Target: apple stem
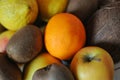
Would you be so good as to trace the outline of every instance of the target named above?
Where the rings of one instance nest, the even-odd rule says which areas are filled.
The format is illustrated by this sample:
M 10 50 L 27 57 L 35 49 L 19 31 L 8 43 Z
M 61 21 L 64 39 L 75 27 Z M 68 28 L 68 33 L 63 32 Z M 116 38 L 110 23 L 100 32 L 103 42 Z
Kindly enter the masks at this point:
M 84 57 L 84 61 L 87 62 L 91 62 L 92 60 L 101 61 L 101 59 L 94 57 L 96 56 L 91 56 L 85 55 Z
M 94 58 L 95 57 L 85 56 L 84 58 L 85 62 L 91 62 Z

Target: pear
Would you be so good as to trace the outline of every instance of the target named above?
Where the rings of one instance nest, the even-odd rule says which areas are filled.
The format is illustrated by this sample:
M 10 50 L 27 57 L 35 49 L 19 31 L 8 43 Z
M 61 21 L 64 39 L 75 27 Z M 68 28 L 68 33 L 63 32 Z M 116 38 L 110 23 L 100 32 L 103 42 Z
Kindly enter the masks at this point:
M 64 12 L 66 8 L 67 4 L 69 0 L 38 0 L 38 5 L 40 13 L 41 18 L 43 21 L 47 21 L 53 16 L 58 13 Z
M 34 22 L 35 22 L 36 19 L 38 14 L 38 8 L 37 1 L 35 0 L 0 0 L 0 23 L 6 28 L 10 30 L 11 30 L 15 31 L 20 29 L 25 26 L 25 25 L 30 24 Z

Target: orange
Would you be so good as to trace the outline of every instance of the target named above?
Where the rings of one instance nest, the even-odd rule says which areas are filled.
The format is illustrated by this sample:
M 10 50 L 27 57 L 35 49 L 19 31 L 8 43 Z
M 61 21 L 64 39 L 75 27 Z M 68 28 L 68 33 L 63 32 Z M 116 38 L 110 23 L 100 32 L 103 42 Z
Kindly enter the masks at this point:
M 61 13 L 54 15 L 49 21 L 45 29 L 45 44 L 46 48 L 50 54 L 62 60 L 66 60 L 71 59 L 78 50 L 84 46 L 86 39 L 86 35 L 85 31 L 84 26 L 80 20 L 75 16 L 71 14 L 67 13 Z

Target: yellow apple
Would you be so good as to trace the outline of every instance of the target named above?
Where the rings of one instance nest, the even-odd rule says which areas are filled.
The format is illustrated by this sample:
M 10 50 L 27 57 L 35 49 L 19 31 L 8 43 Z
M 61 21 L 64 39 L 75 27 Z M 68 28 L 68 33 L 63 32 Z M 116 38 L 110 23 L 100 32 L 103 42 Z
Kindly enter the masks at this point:
M 106 50 L 102 48 L 95 46 L 88 46 L 90 47 L 86 47 L 81 49 L 76 53 L 71 62 L 70 67 L 70 68 L 74 75 L 76 79 L 77 80 L 113 80 L 114 70 L 114 65 L 113 60 L 112 58 Z
M 54 15 L 58 13 L 64 12 L 66 8 L 67 4 L 69 0 L 38 0 L 38 8 L 39 6 L 40 15 L 42 19 L 42 20 L 46 21 L 50 20 L 48 19 L 50 18 Z
M 35 71 L 42 68 L 47 66 L 53 63 L 61 63 L 59 60 L 47 53 L 41 53 L 41 54 L 36 57 L 36 58 L 26 65 L 25 64 L 24 75 L 24 79 L 22 80 L 32 80 L 32 77 Z
M 2 32 L 0 35 L 0 53 L 5 53 L 6 50 L 5 50 L 8 43 L 8 42 L 15 33 L 15 31 L 5 30 L 7 31 Z

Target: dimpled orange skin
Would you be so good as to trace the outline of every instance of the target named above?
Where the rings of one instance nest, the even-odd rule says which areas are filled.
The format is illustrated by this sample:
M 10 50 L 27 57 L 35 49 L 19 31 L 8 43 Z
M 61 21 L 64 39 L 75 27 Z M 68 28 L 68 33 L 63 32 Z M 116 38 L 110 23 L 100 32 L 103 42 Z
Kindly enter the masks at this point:
M 84 46 L 86 39 L 86 35 L 85 31 L 84 26 L 80 20 L 75 16 L 71 14 L 67 13 L 59 13 L 61 14 L 57 14 L 52 17 L 49 21 L 46 27 L 45 32 L 45 44 L 46 48 L 50 54 L 62 60 L 67 60 L 73 57 L 76 52 L 81 48 Z

